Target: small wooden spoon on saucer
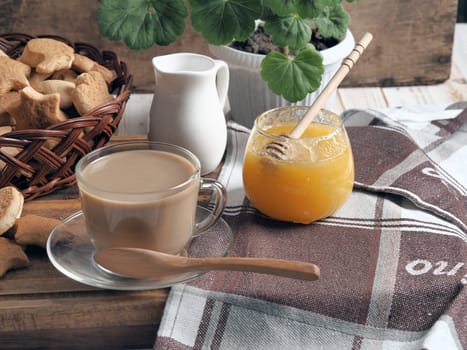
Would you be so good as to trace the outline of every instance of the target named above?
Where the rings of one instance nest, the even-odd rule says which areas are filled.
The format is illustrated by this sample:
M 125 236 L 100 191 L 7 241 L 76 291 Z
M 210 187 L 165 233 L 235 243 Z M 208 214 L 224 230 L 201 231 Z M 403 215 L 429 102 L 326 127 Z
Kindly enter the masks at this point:
M 282 135 L 280 140 L 268 143 L 265 147 L 266 153 L 273 158 L 281 160 L 285 160 L 288 158 L 289 144 L 288 139 L 299 139 L 307 128 L 308 126 L 318 114 L 325 104 L 332 92 L 336 89 L 358 60 L 373 38 L 372 34 L 367 32 L 355 46 L 351 53 L 344 59 L 340 67 L 335 74 L 322 91 L 305 115 L 288 135 Z
M 202 272 L 216 270 L 244 271 L 275 275 L 291 278 L 312 281 L 318 279 L 320 274 L 319 267 L 312 263 L 279 259 L 261 258 L 231 257 L 209 258 L 194 258 L 167 254 L 150 250 L 135 248 L 108 248 L 98 251 L 94 258 L 97 264 L 103 268 L 113 273 L 124 276 L 139 278 L 162 277 L 190 272 Z

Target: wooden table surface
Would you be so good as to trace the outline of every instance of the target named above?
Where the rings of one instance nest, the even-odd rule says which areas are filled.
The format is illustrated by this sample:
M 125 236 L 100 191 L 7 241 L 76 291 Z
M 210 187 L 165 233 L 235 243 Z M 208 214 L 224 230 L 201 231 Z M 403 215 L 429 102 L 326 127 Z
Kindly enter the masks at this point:
M 166 289 L 136 292 L 113 291 L 97 289 L 75 282 L 58 272 L 49 261 L 43 249 L 28 250 L 32 263 L 29 268 L 13 271 L 0 280 L 0 349 L 36 348 L 59 349 L 95 349 L 152 348 L 168 292 Z M 420 104 L 446 104 L 467 100 L 467 24 L 458 24 L 456 28 L 451 78 L 443 84 L 427 86 L 377 88 L 339 88 L 335 109 L 337 113 L 352 108 L 383 108 L 391 106 L 408 106 Z M 79 209 L 76 191 L 70 189 L 25 204 L 23 214 L 32 213 L 62 219 Z M 141 137 L 147 127 L 147 109 L 151 96 L 131 98 L 133 105 L 129 104 L 128 114 L 135 114 L 123 120 L 118 135 L 132 135 L 128 138 Z M 115 141 L 122 140 L 123 136 L 115 137 Z

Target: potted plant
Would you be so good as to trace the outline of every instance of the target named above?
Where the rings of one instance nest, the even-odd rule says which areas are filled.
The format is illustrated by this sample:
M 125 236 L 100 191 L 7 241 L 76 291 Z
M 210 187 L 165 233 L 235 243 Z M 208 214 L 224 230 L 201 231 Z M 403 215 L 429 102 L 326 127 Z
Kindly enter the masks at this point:
M 155 44 L 167 45 L 175 41 L 185 30 L 186 17 L 191 13 L 191 20 L 193 28 L 201 33 L 210 46 L 210 50 L 214 55 L 230 64 L 231 78 L 229 89 L 229 100 L 234 119 L 250 127 L 256 115 L 265 110 L 284 103 L 311 104 L 320 87 L 330 79 L 342 60 L 353 50 L 354 38 L 348 29 L 349 17 L 340 0 L 173 0 L 100 0 L 97 17 L 100 32 L 113 40 L 122 40 L 130 49 L 146 49 Z M 246 53 L 246 58 L 237 58 L 238 48 L 253 36 L 259 34 L 262 30 L 274 48 L 259 55 L 252 53 Z M 252 91 L 257 92 L 264 88 L 270 95 L 253 95 Z M 248 80 L 247 86 L 239 84 L 242 77 Z M 251 74 L 256 68 L 260 71 L 256 77 Z M 255 111 L 246 111 L 244 107 L 255 107 Z M 236 87 L 242 93 L 238 98 L 235 94 Z M 345 0 L 350 3 L 359 0 Z M 319 51 L 324 44 L 326 49 Z M 325 72 L 325 65 L 329 66 Z

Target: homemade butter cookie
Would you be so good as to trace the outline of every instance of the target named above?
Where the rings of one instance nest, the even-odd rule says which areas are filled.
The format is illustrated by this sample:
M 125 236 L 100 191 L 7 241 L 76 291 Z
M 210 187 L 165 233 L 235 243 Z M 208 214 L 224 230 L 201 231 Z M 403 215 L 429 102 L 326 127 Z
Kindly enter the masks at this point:
M 24 202 L 24 197 L 22 193 L 18 191 L 15 187 L 11 186 L 7 186 L 0 189 L 0 235 L 2 235 L 10 229 L 14 224 L 17 218 L 19 218 L 21 215 Z
M 75 53 L 74 56 L 74 60 L 72 66 L 74 69 L 82 73 L 86 73 L 92 71 L 96 71 L 101 73 L 107 83 L 110 84 L 115 77 L 115 74 L 104 66 L 98 63 L 91 59 L 86 56 Z
M 45 95 L 38 92 L 31 87 L 26 87 L 20 91 L 21 101 L 20 106 L 9 113 L 14 117 L 17 130 L 30 129 L 44 129 L 54 124 L 66 121 L 67 117 L 64 112 L 60 108 L 60 96 L 58 93 L 54 93 Z
M 102 104 L 113 100 L 113 96 L 109 94 L 107 84 L 102 74 L 96 71 L 92 71 L 80 74 L 76 80 L 76 88 L 71 93 L 73 104 L 78 112 L 83 115 L 92 109 Z
M 38 83 L 36 89 L 37 91 L 46 95 L 56 93 L 60 94 L 60 102 L 59 104 L 61 109 L 66 109 L 72 106 L 71 92 L 75 88 L 75 84 L 69 81 L 61 80 L 49 79 L 51 80 L 45 80 Z
M 58 70 L 70 68 L 74 59 L 74 49 L 68 45 L 60 41 L 48 38 L 35 38 L 28 41 L 19 60 L 31 67 L 34 67 L 37 73 L 44 74 L 51 74 Z
M 49 236 L 53 228 L 62 221 L 56 219 L 30 214 L 29 214 L 17 219 L 13 228 L 15 241 L 22 245 L 33 245 L 45 248 Z
M 12 90 L 18 90 L 30 85 L 28 79 L 31 72 L 31 68 L 27 65 L 23 63 L 5 56 L 0 56 L 0 93 L 4 93 L 8 92 Z
M 29 266 L 30 264 L 29 258 L 27 256 L 24 252 L 22 247 L 16 243 L 4 237 L 0 237 L 0 278 L 9 270 L 21 268 Z

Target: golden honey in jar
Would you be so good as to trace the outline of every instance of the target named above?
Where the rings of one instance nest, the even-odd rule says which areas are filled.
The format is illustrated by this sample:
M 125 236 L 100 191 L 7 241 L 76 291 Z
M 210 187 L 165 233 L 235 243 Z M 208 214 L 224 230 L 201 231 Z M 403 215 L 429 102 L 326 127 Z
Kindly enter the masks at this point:
M 344 204 L 352 191 L 354 178 L 354 162 L 350 143 L 341 119 L 337 114 L 322 109 L 299 139 L 289 139 L 287 155 L 282 160 L 270 155 L 266 146 L 272 142 L 284 142 L 280 135 L 289 134 L 301 118 L 306 114 L 308 106 L 290 106 L 277 108 L 265 112 L 257 118 L 248 140 L 243 165 L 243 183 L 248 198 L 253 206 L 265 215 L 278 220 L 307 224 L 331 215 Z

